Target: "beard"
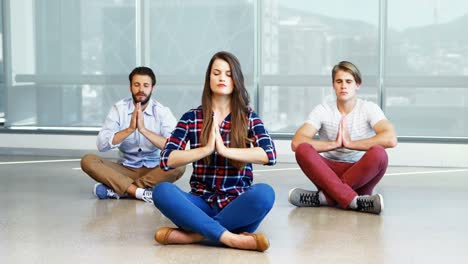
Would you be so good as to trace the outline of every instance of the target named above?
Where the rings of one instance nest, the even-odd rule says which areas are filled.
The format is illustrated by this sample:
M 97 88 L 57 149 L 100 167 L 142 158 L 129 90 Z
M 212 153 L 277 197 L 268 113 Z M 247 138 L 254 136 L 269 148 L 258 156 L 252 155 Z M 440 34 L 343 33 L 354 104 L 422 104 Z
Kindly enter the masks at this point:
M 145 98 L 141 100 L 137 99 L 137 98 L 135 94 L 132 94 L 132 97 L 135 104 L 140 102 L 142 106 L 147 104 L 151 97 L 152 93 L 150 93 L 150 94 L 145 97 Z

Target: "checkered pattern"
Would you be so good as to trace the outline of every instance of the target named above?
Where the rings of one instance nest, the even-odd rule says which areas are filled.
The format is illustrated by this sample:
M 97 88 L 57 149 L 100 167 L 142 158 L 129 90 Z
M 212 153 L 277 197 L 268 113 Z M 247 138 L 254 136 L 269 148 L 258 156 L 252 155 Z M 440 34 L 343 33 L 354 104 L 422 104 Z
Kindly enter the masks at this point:
M 211 164 L 206 164 L 202 159 L 193 163 L 193 173 L 190 180 L 191 190 L 192 194 L 200 196 L 204 199 L 212 206 L 216 205 L 220 208 L 224 207 L 237 197 L 247 190 L 251 186 L 253 179 L 252 164 L 248 163 L 244 168 L 240 170 L 228 164 L 228 159 L 215 152 L 211 155 Z M 172 169 L 167 165 L 168 157 L 173 150 L 184 150 L 189 140 L 191 149 L 201 147 L 200 141 L 203 122 L 203 114 L 201 106 L 184 114 L 169 138 L 161 155 L 160 167 L 166 170 Z M 256 138 L 253 146 L 257 146 L 263 148 L 267 154 L 269 161 L 266 165 L 274 165 L 276 162 L 276 153 L 273 141 L 264 127 L 263 123 L 254 111 L 250 110 L 248 116 L 248 138 Z M 230 144 L 231 115 L 228 115 L 221 125 L 220 130 L 221 136 L 226 146 Z

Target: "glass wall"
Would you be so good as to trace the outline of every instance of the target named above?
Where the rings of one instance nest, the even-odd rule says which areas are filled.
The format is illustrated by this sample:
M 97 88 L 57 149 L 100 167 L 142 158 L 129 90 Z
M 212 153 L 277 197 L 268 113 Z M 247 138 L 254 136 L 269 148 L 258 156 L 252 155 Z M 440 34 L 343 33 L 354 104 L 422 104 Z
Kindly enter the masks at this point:
M 363 83 L 358 96 L 380 104 L 387 116 L 395 125 L 400 137 L 468 138 L 468 64 L 467 60 L 468 46 L 464 26 L 468 24 L 468 2 L 460 0 L 441 1 L 397 0 L 361 0 L 357 2 L 333 0 L 318 3 L 305 0 L 244 0 L 240 1 L 218 0 L 184 1 L 114 0 L 3 0 L 0 6 L 0 23 L 7 18 L 0 26 L 2 39 L 0 53 L 0 113 L 5 112 L 7 128 L 36 129 L 98 130 L 113 103 L 129 95 L 127 75 L 135 67 L 141 65 L 151 66 L 159 79 L 154 97 L 171 108 L 177 117 L 189 109 L 199 105 L 207 64 L 215 51 L 228 50 L 237 55 L 241 62 L 253 105 L 272 133 L 291 135 L 302 124 L 313 107 L 323 101 L 334 98 L 330 73 L 333 65 L 342 60 L 350 60 L 359 67 L 363 75 Z
M 399 134 L 408 136 L 447 137 L 468 137 L 468 59 L 468 35 L 464 33 L 468 24 L 468 2 L 461 0 L 453 0 L 447 1 L 433 0 L 425 1 L 423 5 L 416 1 L 394 0 L 388 2 L 388 17 L 387 40 L 385 59 L 385 77 L 384 82 L 386 94 L 385 101 L 387 116 L 396 123 Z
M 6 90 L 5 79 L 4 58 L 4 48 L 3 44 L 4 40 L 4 31 L 3 18 L 4 20 L 3 11 L 3 1 L 1 1 L 0 4 L 0 127 L 4 125 L 5 119 L 5 106 Z
M 162 103 L 170 106 L 177 118 L 189 109 L 197 107 L 201 104 L 201 96 L 207 67 L 210 59 L 217 51 L 224 50 L 229 51 L 236 55 L 240 60 L 247 86 L 253 101 L 255 97 L 253 78 L 254 74 L 255 43 L 255 19 L 254 14 L 255 9 L 253 1 L 236 1 L 226 0 L 214 1 L 210 0 L 196 1 L 183 1 L 162 0 L 158 1 L 149 1 L 149 9 L 151 14 L 159 14 L 149 17 L 149 63 L 157 72 L 159 80 L 157 96 Z
M 128 86 L 125 75 L 136 64 L 135 55 L 135 3 L 130 1 L 110 1 L 104 0 L 82 1 L 76 0 L 63 2 L 59 0 L 10 0 L 10 17 L 24 17 L 24 19 L 12 19 L 11 26 L 12 85 L 8 92 L 8 104 L 6 126 L 19 127 L 64 127 L 68 128 L 99 127 L 115 99 L 127 95 Z
M 259 88 L 261 96 L 259 106 L 265 122 L 270 132 L 285 133 L 293 133 L 304 122 L 312 108 L 322 101 L 334 98 L 331 79 L 331 70 L 336 63 L 343 60 L 351 61 L 357 65 L 364 75 L 363 88 L 360 95 L 365 99 L 377 102 L 377 78 L 379 71 L 379 2 L 372 0 L 361 0 L 359 6 L 353 1 L 332 0 L 323 2 L 318 5 L 305 0 L 292 0 L 290 1 L 264 1 L 261 10 L 261 80 Z

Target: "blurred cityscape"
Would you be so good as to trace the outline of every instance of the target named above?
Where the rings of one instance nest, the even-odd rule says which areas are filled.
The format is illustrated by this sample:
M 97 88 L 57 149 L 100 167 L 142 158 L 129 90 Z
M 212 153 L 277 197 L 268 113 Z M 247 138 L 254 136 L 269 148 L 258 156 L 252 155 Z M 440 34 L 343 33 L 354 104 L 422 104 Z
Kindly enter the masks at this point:
M 157 100 L 170 107 L 177 118 L 189 109 L 199 105 L 206 67 L 211 56 L 218 50 L 228 50 L 239 56 L 254 106 L 271 132 L 292 134 L 305 120 L 309 112 L 320 102 L 334 98 L 330 73 L 333 65 L 342 60 L 350 60 L 359 67 L 364 76 L 360 97 L 380 104 L 380 89 L 383 89 L 383 108 L 387 116 L 395 125 L 400 136 L 455 137 L 468 137 L 467 113 L 468 109 L 468 53 L 468 35 L 462 33 L 468 23 L 468 3 L 466 15 L 454 17 L 450 21 L 440 22 L 438 9 L 440 4 L 434 7 L 432 24 L 396 29 L 390 24 L 382 32 L 377 15 L 375 21 L 334 16 L 331 8 L 329 13 L 316 13 L 303 9 L 287 7 L 277 0 L 262 2 L 260 13 L 253 1 L 155 1 L 146 6 L 149 10 L 140 12 L 134 1 L 74 1 L 61 4 L 56 1 L 35 0 L 33 5 L 25 7 L 30 1 L 11 1 L 10 10 L 3 10 L 0 14 L 9 13 L 10 18 L 20 13 L 29 19 L 11 21 L 10 69 L 4 70 L 5 46 L 0 55 L 0 113 L 5 112 L 5 126 L 66 127 L 79 129 L 85 127 L 100 127 L 113 102 L 128 96 L 128 73 L 138 64 L 146 64 L 154 69 L 158 77 Z M 11 74 L 12 85 L 5 85 L 5 72 Z M 390 21 L 400 14 L 387 13 Z M 380 39 L 383 35 L 385 42 L 381 51 Z M 372 10 L 378 13 L 378 0 Z

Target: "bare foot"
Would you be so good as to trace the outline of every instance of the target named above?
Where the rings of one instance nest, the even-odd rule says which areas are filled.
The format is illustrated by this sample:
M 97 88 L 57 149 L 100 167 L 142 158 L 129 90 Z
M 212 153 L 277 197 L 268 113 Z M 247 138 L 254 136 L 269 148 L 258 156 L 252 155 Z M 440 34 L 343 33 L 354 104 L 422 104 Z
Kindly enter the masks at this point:
M 203 236 L 197 233 L 185 231 L 180 229 L 174 229 L 169 235 L 167 239 L 168 244 L 187 244 L 199 242 L 203 240 L 204 238 Z

